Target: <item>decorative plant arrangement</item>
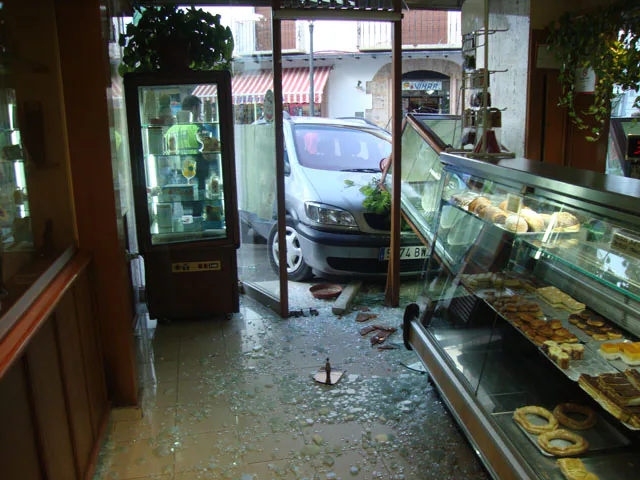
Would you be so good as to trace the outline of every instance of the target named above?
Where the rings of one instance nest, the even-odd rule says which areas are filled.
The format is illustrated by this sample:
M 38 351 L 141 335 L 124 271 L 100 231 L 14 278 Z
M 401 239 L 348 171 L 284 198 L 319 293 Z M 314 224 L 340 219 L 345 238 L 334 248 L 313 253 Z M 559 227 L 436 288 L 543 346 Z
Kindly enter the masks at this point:
M 220 24 L 220 15 L 214 15 L 196 7 L 180 8 L 175 5 L 164 5 L 162 6 L 136 10 L 140 16 L 137 22 L 127 25 L 126 32 L 120 39 L 120 45 L 124 47 L 122 62 L 118 71 L 122 75 L 127 72 L 150 72 L 160 70 L 214 70 L 230 69 L 234 44 L 231 29 Z
M 380 183 L 380 178 L 373 177 L 368 184 L 359 187 L 359 191 L 366 197 L 363 201 L 363 206 L 370 212 L 380 215 L 391 214 L 391 203 L 392 201 L 391 194 L 387 191 L 381 188 Z M 408 231 L 412 229 L 410 227 L 406 222 L 404 218 L 401 218 L 401 231 Z M 346 187 L 351 187 L 357 185 L 351 180 L 344 180 Z
M 578 16 L 565 12 L 557 22 L 553 22 L 550 26 L 551 33 L 548 39 L 548 48 L 553 51 L 560 63 L 560 74 L 559 79 L 562 85 L 562 93 L 559 104 L 568 108 L 571 120 L 579 129 L 588 130 L 586 138 L 591 141 L 597 141 L 603 127 L 609 120 L 610 110 L 614 85 L 619 86 L 623 91 L 632 90 L 640 91 L 640 10 L 637 0 L 621 0 L 612 5 L 601 7 L 590 13 Z M 591 68 L 597 77 L 593 104 L 585 111 L 577 112 L 575 108 L 576 84 L 576 70 L 580 68 Z M 591 125 L 584 119 L 588 116 L 594 117 L 595 125 Z M 640 95 L 635 99 L 634 107 L 640 108 Z

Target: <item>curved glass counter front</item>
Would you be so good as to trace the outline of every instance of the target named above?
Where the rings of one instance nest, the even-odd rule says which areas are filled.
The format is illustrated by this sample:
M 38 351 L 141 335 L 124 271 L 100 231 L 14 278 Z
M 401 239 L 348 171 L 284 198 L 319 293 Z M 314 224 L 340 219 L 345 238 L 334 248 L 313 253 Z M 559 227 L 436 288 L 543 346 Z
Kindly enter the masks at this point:
M 460 138 L 461 124 L 460 117 L 451 115 L 408 114 L 403 124 L 401 170 L 402 170 L 401 191 L 402 212 L 407 221 L 421 238 L 425 244 L 429 243 L 435 229 L 434 220 L 438 209 L 442 175 L 443 171 L 439 156 L 446 148 L 457 144 Z M 393 169 L 389 163 L 382 178 L 382 186 L 390 193 L 393 188 Z M 446 185 L 446 191 L 455 190 L 456 185 Z
M 635 478 L 639 461 L 640 395 L 640 293 L 640 182 L 631 179 L 612 177 L 547 165 L 522 159 L 501 160 L 493 164 L 442 153 L 439 195 L 432 222 L 416 223 L 416 227 L 435 225 L 432 233 L 432 259 L 424 273 L 425 280 L 416 299 L 421 299 L 422 317 L 405 325 L 412 344 L 470 433 L 490 471 L 502 478 L 503 468 L 529 478 L 562 478 L 555 449 L 546 449 L 537 442 L 537 436 L 526 432 L 514 419 L 515 410 L 527 406 L 540 406 L 551 412 L 559 405 L 570 401 L 592 411 L 597 424 L 582 431 L 563 426 L 586 440 L 589 446 L 573 455 L 581 460 L 588 471 L 603 479 Z M 403 210 L 408 217 L 421 211 L 403 198 Z M 424 170 L 418 171 L 419 184 L 426 184 Z M 410 175 L 403 184 L 412 185 L 414 179 Z

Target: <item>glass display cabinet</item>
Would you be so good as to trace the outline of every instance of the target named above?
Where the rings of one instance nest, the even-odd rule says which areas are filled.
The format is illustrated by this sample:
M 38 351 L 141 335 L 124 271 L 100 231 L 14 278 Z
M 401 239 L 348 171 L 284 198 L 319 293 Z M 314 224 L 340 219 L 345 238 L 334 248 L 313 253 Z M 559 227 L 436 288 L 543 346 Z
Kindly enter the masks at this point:
M 235 250 L 239 244 L 233 151 L 233 123 L 229 72 L 190 72 L 180 75 L 132 74 L 125 76 L 125 84 L 138 236 L 141 250 L 145 263 L 150 313 L 158 318 L 199 316 L 214 313 L 230 313 L 238 310 L 237 273 Z
M 402 213 L 404 218 L 425 245 L 431 245 L 435 225 L 433 224 L 438 208 L 443 169 L 440 160 L 440 154 L 450 147 L 459 147 L 461 132 L 461 117 L 452 115 L 408 114 L 405 119 L 402 132 L 401 183 L 401 193 Z M 393 169 L 390 162 L 387 162 L 381 182 L 382 187 L 390 193 L 393 188 Z M 455 185 L 449 185 L 445 188 L 455 188 Z
M 504 159 L 492 164 L 442 152 L 437 162 L 431 158 L 418 168 L 403 170 L 402 209 L 432 248 L 423 276 L 422 290 L 416 300 L 421 313 L 405 315 L 405 344 L 419 355 L 456 419 L 495 478 L 527 478 L 564 479 L 562 471 L 575 464 L 602 479 L 637 478 L 640 455 L 640 302 L 640 182 L 521 159 Z M 412 191 L 432 194 L 427 204 L 410 200 Z M 437 166 L 440 187 L 432 178 Z M 562 464 L 569 457 L 580 460 Z

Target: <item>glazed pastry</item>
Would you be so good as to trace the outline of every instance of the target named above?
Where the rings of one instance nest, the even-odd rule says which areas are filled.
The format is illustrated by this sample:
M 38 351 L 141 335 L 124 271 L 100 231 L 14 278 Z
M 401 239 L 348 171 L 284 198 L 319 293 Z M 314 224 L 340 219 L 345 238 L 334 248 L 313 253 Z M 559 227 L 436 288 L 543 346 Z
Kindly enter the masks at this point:
M 604 358 L 610 360 L 614 360 L 619 358 L 621 353 L 621 349 L 620 348 L 621 344 L 617 343 L 601 343 L 598 353 Z
M 613 340 L 620 339 L 623 337 L 621 333 L 617 331 L 613 331 L 611 330 L 606 332 L 608 339 L 609 339 Z
M 512 214 L 507 217 L 505 221 L 505 228 L 510 231 L 514 232 L 521 233 L 527 232 L 529 227 L 527 223 L 524 219 L 517 215 Z
M 594 410 L 585 406 L 573 403 L 561 403 L 555 407 L 553 414 L 560 424 L 574 430 L 585 430 L 591 428 L 597 424 L 597 418 Z M 582 420 L 576 420 L 566 415 L 566 412 L 578 412 L 586 417 Z
M 578 455 L 588 450 L 589 444 L 584 438 L 572 432 L 562 429 L 558 429 L 556 430 L 548 431 L 543 433 L 538 436 L 538 445 L 544 450 L 554 455 L 561 456 L 567 456 Z M 564 446 L 556 446 L 550 442 L 555 439 L 561 439 L 571 443 L 570 445 Z
M 554 319 L 549 322 L 549 326 L 554 330 L 562 328 L 562 324 L 561 320 Z
M 544 408 L 536 406 L 525 406 L 515 410 L 513 416 L 514 420 L 528 432 L 534 434 L 539 434 L 555 430 L 558 426 L 558 422 L 551 412 Z M 527 417 L 527 414 L 539 416 L 547 420 L 547 424 L 539 425 L 532 424 Z
M 485 212 L 490 209 L 495 208 L 496 207 L 492 207 L 492 205 L 488 203 L 481 203 L 476 207 L 475 208 L 474 213 L 481 217 L 481 218 L 490 219 L 485 217 Z
M 548 214 L 539 214 L 539 215 L 543 222 L 543 230 L 546 231 L 553 218 L 553 216 Z
M 631 365 L 640 365 L 640 343 L 622 343 L 620 349 L 621 347 L 621 358 L 626 364 Z
M 599 480 L 599 477 L 587 471 L 585 466 L 581 460 L 576 458 L 565 458 L 556 460 L 564 477 L 568 480 Z

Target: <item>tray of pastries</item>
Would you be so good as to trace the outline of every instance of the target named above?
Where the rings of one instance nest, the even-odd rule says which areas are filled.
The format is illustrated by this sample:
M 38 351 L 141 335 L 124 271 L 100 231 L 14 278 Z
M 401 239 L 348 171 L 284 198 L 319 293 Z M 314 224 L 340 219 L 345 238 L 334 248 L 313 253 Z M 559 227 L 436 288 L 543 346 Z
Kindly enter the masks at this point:
M 592 351 L 585 348 L 583 344 L 579 343 L 563 343 L 550 340 L 546 340 L 543 344 L 541 349 L 550 360 L 572 380 L 577 382 L 582 374 L 595 375 L 602 373 L 616 373 L 617 370 Z
M 551 410 L 538 406 L 526 406 L 507 413 L 513 415 L 513 420 L 524 434 L 535 446 L 541 454 L 550 457 L 561 457 L 576 456 L 601 450 L 623 447 L 629 444 L 630 440 L 613 425 L 588 406 L 568 402 L 558 404 Z
M 521 198 L 516 198 L 520 202 L 513 202 L 508 198 L 501 201 L 483 196 L 455 195 L 450 198 L 451 203 L 505 230 L 519 234 L 532 234 L 537 235 L 542 234 L 549 230 L 555 233 L 575 233 L 581 230 L 580 222 L 576 216 L 568 212 L 539 213 L 526 206 L 522 205 Z
M 580 376 L 579 385 L 606 410 L 612 415 L 619 420 L 628 428 L 635 430 L 640 430 L 640 375 L 636 369 L 630 369 L 622 373 L 607 373 L 594 376 L 584 374 Z
M 613 340 L 620 340 L 625 338 L 623 332 L 613 324 L 595 312 L 589 309 L 585 309 L 577 313 L 573 313 L 569 315 L 568 321 L 578 329 L 577 334 L 581 340 L 588 342 L 592 341 L 601 342 L 609 342 Z

